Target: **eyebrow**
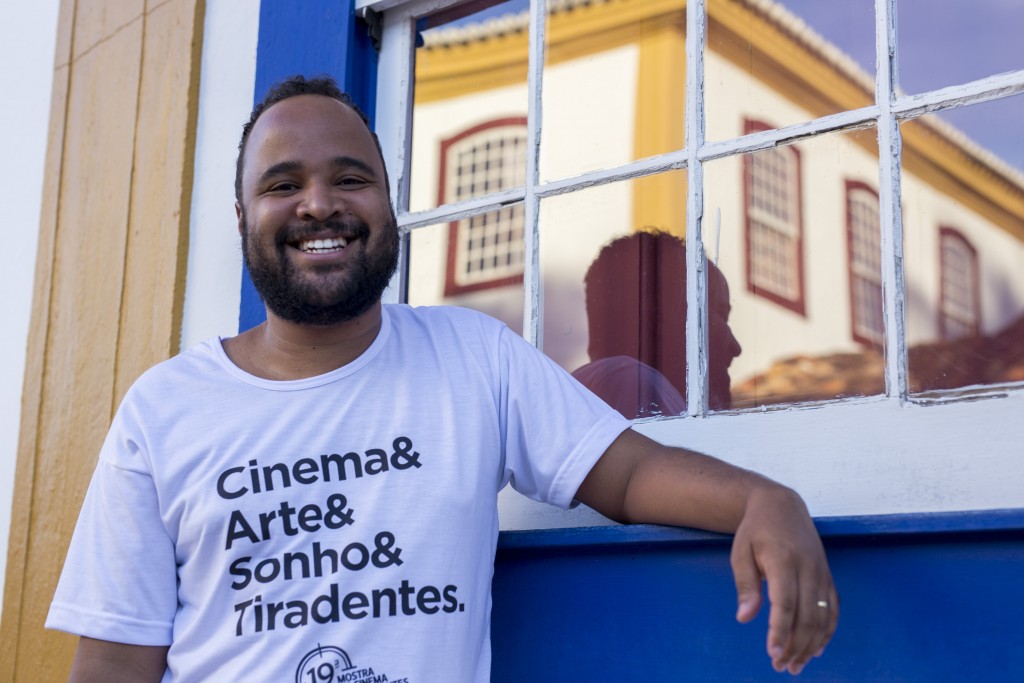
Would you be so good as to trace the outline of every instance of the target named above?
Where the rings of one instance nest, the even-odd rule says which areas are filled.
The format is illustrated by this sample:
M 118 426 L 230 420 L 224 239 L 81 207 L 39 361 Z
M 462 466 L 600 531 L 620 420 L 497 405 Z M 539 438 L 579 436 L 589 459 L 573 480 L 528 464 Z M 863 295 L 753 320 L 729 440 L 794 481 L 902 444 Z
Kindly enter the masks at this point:
M 353 168 L 376 177 L 377 173 L 375 169 L 369 164 L 360 159 L 347 156 L 341 156 L 333 158 L 332 162 L 335 167 L 344 168 Z
M 347 156 L 340 156 L 332 159 L 331 162 L 334 167 L 341 169 L 345 169 L 350 168 L 359 170 L 376 178 L 377 173 L 372 166 L 358 158 Z M 266 182 L 269 179 L 279 175 L 295 172 L 302 169 L 303 165 L 300 161 L 289 160 L 291 161 L 283 161 L 273 165 L 266 169 L 259 179 L 260 183 Z
M 261 175 L 258 180 L 261 184 L 265 182 L 269 179 L 279 175 L 296 171 L 302 168 L 302 163 L 295 161 L 284 161 L 273 165 L 265 170 Z

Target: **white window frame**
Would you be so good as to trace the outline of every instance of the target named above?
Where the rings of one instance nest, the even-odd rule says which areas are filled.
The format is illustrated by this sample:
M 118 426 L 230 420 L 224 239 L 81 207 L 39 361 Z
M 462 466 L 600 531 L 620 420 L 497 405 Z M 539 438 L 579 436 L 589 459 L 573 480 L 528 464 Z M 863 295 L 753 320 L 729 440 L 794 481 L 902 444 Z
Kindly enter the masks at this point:
M 875 0 L 877 72 L 874 104 L 801 123 L 723 141 L 705 141 L 703 76 L 706 29 L 705 0 L 687 1 L 687 43 L 686 148 L 615 167 L 542 183 L 538 174 L 545 19 L 543 1 L 533 0 L 530 12 L 528 154 L 525 186 L 420 212 L 409 212 L 409 170 L 415 18 L 458 4 L 461 0 L 356 0 L 357 11 L 373 10 L 383 18 L 376 115 L 402 232 L 444 223 L 493 210 L 514 201 L 524 202 L 526 219 L 525 307 L 524 338 L 539 346 L 542 314 L 537 225 L 540 198 L 669 170 L 687 169 L 687 271 L 698 274 L 687 278 L 687 343 L 688 415 L 639 421 L 636 428 L 663 442 L 699 449 L 782 480 L 802 493 L 814 515 L 853 515 L 1024 507 L 1024 463 L 1018 453 L 1024 437 L 1024 421 L 1017 419 L 1024 406 L 1024 387 L 1020 383 L 911 395 L 908 382 L 901 198 L 901 122 L 934 112 L 1024 93 L 1024 69 L 909 96 L 896 91 L 896 0 Z M 880 152 L 878 172 L 884 317 L 885 395 L 728 414 L 707 413 L 707 324 L 705 300 L 703 165 L 712 160 L 789 144 L 819 135 L 876 127 Z M 591 516 L 575 521 L 559 515 L 525 512 L 502 521 L 504 527 L 533 528 L 597 523 Z M 388 300 L 399 301 L 403 283 L 389 289 Z

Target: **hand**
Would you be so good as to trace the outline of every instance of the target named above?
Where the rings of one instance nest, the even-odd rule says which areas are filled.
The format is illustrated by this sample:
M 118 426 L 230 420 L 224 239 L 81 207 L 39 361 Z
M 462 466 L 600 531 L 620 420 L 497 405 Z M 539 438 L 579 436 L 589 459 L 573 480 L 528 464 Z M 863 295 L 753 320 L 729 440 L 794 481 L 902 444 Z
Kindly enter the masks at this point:
M 745 624 L 755 617 L 761 606 L 761 581 L 767 580 L 770 606 L 767 649 L 775 670 L 799 674 L 812 656 L 821 656 L 837 627 L 839 601 L 821 542 L 803 503 L 796 493 L 782 486 L 758 490 L 751 494 L 733 542 L 731 560 L 738 596 L 737 620 Z

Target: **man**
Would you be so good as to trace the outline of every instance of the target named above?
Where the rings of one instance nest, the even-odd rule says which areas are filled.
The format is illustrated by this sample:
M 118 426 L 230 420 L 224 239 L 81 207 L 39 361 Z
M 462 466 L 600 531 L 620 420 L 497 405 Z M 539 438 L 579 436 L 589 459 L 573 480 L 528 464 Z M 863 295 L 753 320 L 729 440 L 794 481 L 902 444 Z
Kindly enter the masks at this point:
M 534 498 L 567 507 L 575 498 L 616 520 L 697 526 L 736 534 L 732 556 L 739 598 L 738 620 L 749 621 L 760 608 L 760 582 L 767 578 L 771 603 L 768 649 L 774 668 L 795 673 L 824 648 L 836 627 L 837 599 L 821 545 L 801 499 L 789 489 L 696 453 L 662 446 L 630 430 L 627 422 L 500 323 L 469 310 L 380 305 L 380 296 L 396 265 L 397 232 L 379 146 L 362 116 L 329 80 L 293 78 L 272 90 L 243 130 L 236 186 L 238 223 L 246 262 L 268 309 L 267 323 L 227 340 L 213 340 L 147 371 L 127 394 L 104 445 L 47 624 L 82 636 L 70 676 L 73 681 L 144 681 L 327 680 L 488 681 L 490 672 L 489 593 L 497 531 L 496 493 L 507 482 Z

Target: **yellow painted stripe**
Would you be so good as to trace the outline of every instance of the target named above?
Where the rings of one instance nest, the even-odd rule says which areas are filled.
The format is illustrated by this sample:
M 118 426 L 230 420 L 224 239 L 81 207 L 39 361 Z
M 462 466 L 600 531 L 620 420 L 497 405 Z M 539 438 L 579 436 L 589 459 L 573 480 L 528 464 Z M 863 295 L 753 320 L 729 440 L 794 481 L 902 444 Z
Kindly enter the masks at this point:
M 87 484 L 115 407 L 130 383 L 147 367 L 174 354 L 178 345 L 184 278 L 204 3 L 200 0 L 62 0 L 35 293 L 26 371 L 10 550 L 4 600 L 0 679 L 15 681 L 65 681 L 76 639 L 42 627 Z

